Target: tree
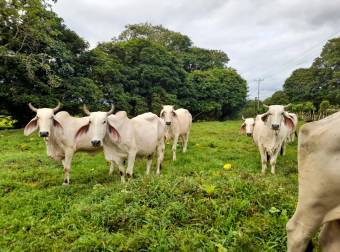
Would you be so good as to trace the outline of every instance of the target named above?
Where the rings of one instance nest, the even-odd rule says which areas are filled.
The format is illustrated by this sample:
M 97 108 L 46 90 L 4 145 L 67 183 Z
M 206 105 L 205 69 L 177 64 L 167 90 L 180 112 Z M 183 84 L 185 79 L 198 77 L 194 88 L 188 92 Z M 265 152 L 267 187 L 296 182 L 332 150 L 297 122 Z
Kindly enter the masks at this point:
M 285 92 L 283 91 L 276 91 L 273 95 L 265 100 L 264 101 L 265 104 L 268 105 L 284 105 L 289 103 L 289 98 Z
M 236 71 L 230 68 L 214 68 L 204 71 L 196 70 L 188 74 L 186 89 L 181 92 L 182 95 L 179 98 L 183 106 L 187 107 L 195 115 L 201 114 L 209 118 L 224 118 L 234 114 L 245 104 L 246 100 L 247 88 L 246 81 L 239 76 Z
M 90 85 L 91 80 L 81 81 L 75 84 L 74 79 L 81 80 L 77 75 L 83 75 L 83 67 L 79 61 L 81 55 L 86 49 L 88 44 L 75 33 L 66 28 L 61 19 L 57 17 L 55 13 L 50 10 L 50 5 L 46 2 L 42 0 L 29 0 L 25 1 L 1 1 L 0 6 L 1 39 L 0 50 L 0 109 L 5 108 L 21 125 L 26 122 L 31 115 L 27 105 L 28 102 L 32 102 L 37 106 L 55 106 L 57 100 L 62 100 L 66 109 L 73 109 L 68 105 L 69 100 L 64 97 L 80 88 L 78 100 L 79 104 L 87 97 L 89 93 L 95 93 L 97 88 L 93 83 Z M 86 87 L 86 92 L 81 92 L 83 82 Z M 69 101 L 73 104 L 75 100 Z M 71 81 L 75 85 L 70 85 Z

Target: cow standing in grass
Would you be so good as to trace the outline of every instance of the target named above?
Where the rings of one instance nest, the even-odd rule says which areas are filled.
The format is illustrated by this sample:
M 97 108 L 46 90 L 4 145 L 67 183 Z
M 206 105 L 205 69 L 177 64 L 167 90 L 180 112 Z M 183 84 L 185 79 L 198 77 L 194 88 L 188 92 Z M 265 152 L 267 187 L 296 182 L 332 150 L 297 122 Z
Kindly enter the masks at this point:
M 336 252 L 340 251 L 340 163 L 340 132 L 339 128 L 340 122 L 340 111 L 324 119 L 306 124 L 301 128 L 299 133 L 298 154 L 298 203 L 294 214 L 287 224 L 288 242 L 288 252 L 305 252 L 312 237 L 318 230 L 323 225 L 320 235 L 320 246 L 323 252 Z
M 186 152 L 189 138 L 190 131 L 192 124 L 192 116 L 188 110 L 182 108 L 175 110 L 173 105 L 164 105 L 160 113 L 160 117 L 165 121 L 166 127 L 166 132 L 165 136 L 167 141 L 173 139 L 172 151 L 173 153 L 173 161 L 177 160 L 176 159 L 176 152 L 178 140 L 180 139 L 183 145 L 183 152 Z
M 31 134 L 36 130 L 39 129 L 39 135 L 45 139 L 47 150 L 47 155 L 56 160 L 61 160 L 64 168 L 64 180 L 63 185 L 68 185 L 70 182 L 70 174 L 72 159 L 75 153 L 79 151 L 87 152 L 93 154 L 94 154 L 102 149 L 98 146 L 92 146 L 87 135 L 75 139 L 76 134 L 78 129 L 88 121 L 88 117 L 79 118 L 70 116 L 68 112 L 64 111 L 55 114 L 60 108 L 60 102 L 56 108 L 35 108 L 30 102 L 29 106 L 32 111 L 36 112 L 36 116 L 27 124 L 24 130 L 24 134 L 27 136 Z M 113 112 L 112 108 L 109 112 L 103 112 L 109 115 Z
M 276 169 L 276 163 L 277 157 L 280 151 L 284 152 L 286 141 L 290 131 L 294 126 L 292 118 L 288 114 L 285 110 L 285 106 L 279 105 L 273 105 L 271 106 L 267 106 L 268 110 L 266 113 L 257 116 L 255 121 L 255 125 L 253 133 L 253 138 L 254 142 L 258 147 L 261 156 L 262 172 L 264 174 L 267 168 L 267 163 L 270 162 L 271 168 L 271 173 L 275 175 Z
M 253 118 L 244 118 L 242 115 L 242 120 L 244 120 L 244 121 L 240 128 L 240 134 L 245 134 L 250 137 L 253 135 L 253 132 L 255 124 L 255 119 Z
M 133 170 L 136 157 L 147 157 L 147 166 L 146 173 L 149 174 L 151 169 L 153 154 L 157 152 L 157 174 L 160 174 L 161 164 L 163 160 L 165 147 L 164 143 L 165 125 L 163 121 L 156 115 L 152 113 L 144 113 L 129 120 L 125 111 L 119 112 L 113 115 L 107 116 L 107 114 L 102 112 L 91 112 L 84 106 L 84 111 L 89 116 L 86 123 L 78 129 L 77 136 L 87 135 L 88 143 L 96 147 L 103 146 L 105 158 L 107 160 L 113 161 L 119 168 L 122 182 L 125 182 L 125 172 L 124 161 L 128 160 L 126 174 L 129 179 L 133 176 Z M 111 174 L 113 167 L 110 167 Z

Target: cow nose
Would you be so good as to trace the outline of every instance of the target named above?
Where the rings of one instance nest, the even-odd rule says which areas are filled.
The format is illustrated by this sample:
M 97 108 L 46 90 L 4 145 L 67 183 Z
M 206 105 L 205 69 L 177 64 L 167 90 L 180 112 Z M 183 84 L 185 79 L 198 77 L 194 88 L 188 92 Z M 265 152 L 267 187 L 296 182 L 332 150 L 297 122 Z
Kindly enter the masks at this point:
M 279 128 L 279 124 L 272 124 L 272 129 L 274 130 L 278 130 Z
M 91 143 L 93 147 L 97 147 L 100 146 L 101 141 L 99 140 L 92 140 Z
M 48 137 L 49 136 L 49 132 L 45 131 L 44 132 L 40 132 L 40 137 Z
M 166 122 L 166 125 L 169 125 L 167 126 L 171 125 L 171 122 Z
M 249 137 L 252 136 L 252 133 L 247 133 L 248 138 Z

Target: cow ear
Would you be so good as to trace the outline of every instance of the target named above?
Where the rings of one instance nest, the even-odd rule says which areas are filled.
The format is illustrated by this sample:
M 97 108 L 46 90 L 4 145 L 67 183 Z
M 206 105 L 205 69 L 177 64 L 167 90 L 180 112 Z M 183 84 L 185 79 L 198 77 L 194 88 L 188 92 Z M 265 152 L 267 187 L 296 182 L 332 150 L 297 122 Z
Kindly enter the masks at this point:
M 31 134 L 36 130 L 37 130 L 38 126 L 37 120 L 39 119 L 36 117 L 34 118 L 25 126 L 24 131 L 24 135 L 27 136 Z
M 108 126 L 109 136 L 114 140 L 112 141 L 119 142 L 120 140 L 120 135 L 117 129 L 109 122 L 108 121 Z
M 160 113 L 160 117 L 164 117 L 164 110 L 162 109 Z
M 265 115 L 261 116 L 261 120 L 264 122 L 266 122 L 268 118 L 269 114 L 263 114 Z
M 61 124 L 55 119 L 53 117 L 53 125 L 56 129 L 60 131 L 59 133 L 62 133 L 63 132 L 63 128 Z
M 85 125 L 78 129 L 77 134 L 76 132 L 75 138 L 78 138 L 82 135 L 87 133 L 89 129 L 89 125 L 90 125 L 89 123 Z
M 247 124 L 243 123 L 240 128 L 240 134 L 245 134 L 246 130 L 246 125 Z
M 288 115 L 286 114 L 288 113 L 284 113 L 284 123 L 288 128 L 293 129 L 294 129 L 294 123 L 292 118 Z

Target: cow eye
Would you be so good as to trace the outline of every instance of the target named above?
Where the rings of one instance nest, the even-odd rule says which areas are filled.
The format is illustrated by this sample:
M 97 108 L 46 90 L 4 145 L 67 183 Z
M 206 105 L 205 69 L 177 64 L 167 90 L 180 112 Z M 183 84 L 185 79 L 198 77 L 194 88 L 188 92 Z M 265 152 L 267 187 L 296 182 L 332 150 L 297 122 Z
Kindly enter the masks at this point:
M 103 121 L 103 124 L 107 123 L 105 122 L 107 121 Z

